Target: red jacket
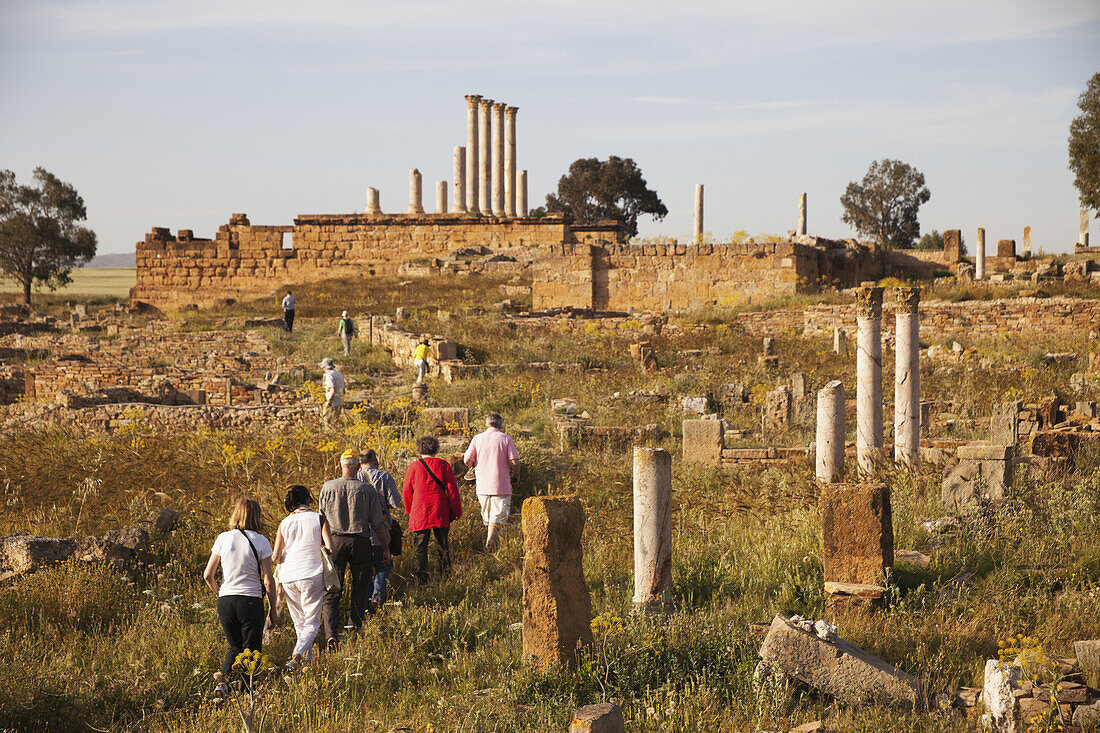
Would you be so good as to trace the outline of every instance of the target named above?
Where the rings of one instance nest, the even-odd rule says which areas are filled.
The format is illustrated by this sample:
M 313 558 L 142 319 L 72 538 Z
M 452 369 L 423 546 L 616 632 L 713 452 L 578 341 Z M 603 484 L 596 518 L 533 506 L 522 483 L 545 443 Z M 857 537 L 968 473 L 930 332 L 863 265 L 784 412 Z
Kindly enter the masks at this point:
M 452 521 L 462 516 L 462 504 L 453 470 L 447 461 L 430 456 L 421 458 L 430 468 L 432 473 L 447 487 L 445 491 L 433 480 L 419 460 L 414 461 L 406 471 L 403 486 L 403 502 L 406 513 L 410 516 L 409 531 L 448 527 Z

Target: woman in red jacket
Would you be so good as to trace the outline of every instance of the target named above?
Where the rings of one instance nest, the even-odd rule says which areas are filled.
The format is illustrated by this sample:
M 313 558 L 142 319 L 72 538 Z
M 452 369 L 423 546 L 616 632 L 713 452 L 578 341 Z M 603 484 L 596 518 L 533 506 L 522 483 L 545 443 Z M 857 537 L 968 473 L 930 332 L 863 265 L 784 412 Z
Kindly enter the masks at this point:
M 462 504 L 454 474 L 450 464 L 434 456 L 439 451 L 439 442 L 434 436 L 424 436 L 417 440 L 417 450 L 422 456 L 410 465 L 406 472 L 403 485 L 403 503 L 410 520 L 408 529 L 414 536 L 417 567 L 417 581 L 422 584 L 428 580 L 428 546 L 433 532 L 436 540 L 441 575 L 450 567 L 448 536 L 450 523 L 462 516 Z

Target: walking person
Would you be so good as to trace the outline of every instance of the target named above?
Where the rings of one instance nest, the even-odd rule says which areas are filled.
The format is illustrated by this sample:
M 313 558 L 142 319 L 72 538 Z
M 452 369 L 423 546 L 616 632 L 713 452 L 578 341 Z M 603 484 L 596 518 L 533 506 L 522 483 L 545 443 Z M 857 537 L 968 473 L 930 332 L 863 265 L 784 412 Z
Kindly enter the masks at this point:
M 387 524 L 391 529 L 391 541 L 401 526 L 393 527 L 397 520 L 392 517 L 391 509 L 404 508 L 402 498 L 395 481 L 389 473 L 379 468 L 377 454 L 372 448 L 360 453 L 360 470 L 356 478 L 371 485 L 379 495 Z M 393 560 L 386 564 L 381 564 L 381 540 L 372 533 L 372 552 L 374 556 L 374 570 L 372 603 L 376 608 L 381 606 L 386 602 L 388 581 L 394 567 Z
M 343 580 L 346 569 L 350 567 L 350 625 L 344 628 L 360 629 L 366 613 L 374 614 L 374 609 L 368 598 L 369 590 L 373 582 L 371 532 L 376 534 L 382 545 L 382 563 L 390 563 L 389 546 L 389 532 L 378 495 L 368 484 L 355 478 L 359 469 L 359 460 L 356 451 L 349 449 L 342 454 L 340 461 L 341 477 L 326 482 L 319 493 L 319 506 L 331 533 L 332 557 L 339 577 Z M 323 606 L 324 630 L 327 648 L 332 649 L 338 645 L 340 628 L 339 605 L 344 585 L 342 581 L 341 589 L 325 593 Z
M 344 376 L 336 370 L 333 359 L 326 357 L 318 365 L 324 370 L 323 377 L 323 382 L 325 398 L 325 402 L 322 408 L 322 416 L 325 426 L 331 428 L 338 417 L 342 408 L 346 384 Z
M 446 573 L 450 565 L 448 536 L 450 523 L 462 516 L 462 503 L 452 468 L 447 462 L 435 457 L 439 449 L 439 440 L 433 436 L 425 436 L 417 439 L 417 448 L 420 458 L 412 463 L 406 471 L 403 486 L 403 503 L 410 517 L 408 530 L 414 537 L 417 567 L 417 581 L 422 584 L 428 580 L 428 550 L 431 537 L 435 537 L 439 559 L 440 574 Z
M 284 313 L 284 328 L 288 333 L 292 332 L 295 314 L 295 310 L 296 300 L 289 289 L 282 301 L 282 306 Z
M 344 310 L 338 324 L 338 334 L 342 342 L 345 356 L 350 355 L 351 347 L 351 342 L 356 333 L 355 323 L 348 315 L 348 311 Z
M 510 514 L 512 483 L 519 475 L 519 455 L 513 440 L 504 430 L 503 416 L 491 411 L 485 418 L 486 430 L 473 438 L 463 457 L 464 464 L 474 467 L 476 482 L 476 490 L 481 509 L 482 520 L 487 530 L 485 548 L 488 553 L 494 550 L 502 537 Z
M 253 499 L 239 499 L 232 510 L 228 524 L 228 531 L 219 534 L 214 543 L 203 577 L 210 589 L 218 596 L 217 611 L 229 647 L 221 669 L 221 678 L 215 689 L 215 698 L 224 699 L 229 693 L 227 678 L 238 655 L 246 649 L 257 651 L 261 650 L 264 630 L 264 596 L 268 597 L 267 627 L 272 628 L 278 620 L 275 602 L 276 587 L 272 571 L 272 547 L 263 533 L 263 520 L 260 505 Z M 218 584 L 217 573 L 221 568 L 222 582 Z
M 312 657 L 312 647 L 321 627 L 324 586 L 322 547 L 331 552 L 333 548 L 331 533 L 320 514 L 311 508 L 313 497 L 304 485 L 289 486 L 284 502 L 288 514 L 280 523 L 273 551 L 273 560 L 279 567 L 279 580 L 295 630 L 297 639 L 287 670 L 293 672 Z
M 429 359 L 431 355 L 431 350 L 429 346 L 429 342 L 426 338 L 421 340 L 414 351 L 413 358 L 414 367 L 417 369 L 417 375 L 416 384 L 422 384 L 429 368 Z

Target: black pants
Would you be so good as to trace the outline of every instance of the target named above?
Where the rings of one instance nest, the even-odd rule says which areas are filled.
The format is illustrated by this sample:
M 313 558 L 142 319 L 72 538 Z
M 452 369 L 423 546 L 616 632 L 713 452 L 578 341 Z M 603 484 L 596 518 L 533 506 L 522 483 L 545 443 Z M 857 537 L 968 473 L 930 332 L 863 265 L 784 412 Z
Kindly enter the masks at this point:
M 344 579 L 346 569 L 350 566 L 350 624 L 358 630 L 362 625 L 365 613 L 373 614 L 375 610 L 368 597 L 373 586 L 372 549 L 369 537 L 358 535 L 332 535 L 333 547 L 332 557 L 340 578 Z M 339 606 L 342 590 L 334 592 L 326 592 L 323 605 L 324 630 L 326 641 L 338 641 L 341 628 Z
M 431 536 L 433 532 L 436 540 L 440 575 L 444 574 L 450 567 L 450 557 L 448 539 L 449 527 L 436 528 L 414 531 L 415 550 L 417 565 L 417 579 L 421 584 L 428 580 L 428 550 Z
M 219 618 L 229 645 L 229 649 L 223 662 L 222 673 L 228 675 L 236 658 L 244 649 L 261 650 L 265 617 L 263 600 L 259 597 L 231 595 L 219 597 L 217 604 Z
M 284 314 L 285 330 L 288 332 L 292 332 L 295 315 L 295 310 L 284 310 Z

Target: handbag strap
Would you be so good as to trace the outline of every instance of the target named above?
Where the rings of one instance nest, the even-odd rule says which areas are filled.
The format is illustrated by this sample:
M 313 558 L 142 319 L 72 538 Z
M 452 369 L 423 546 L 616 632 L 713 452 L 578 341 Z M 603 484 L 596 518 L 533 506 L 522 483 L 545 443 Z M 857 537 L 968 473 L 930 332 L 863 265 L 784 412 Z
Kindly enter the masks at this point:
M 266 590 L 263 582 L 262 569 L 258 553 L 251 540 L 243 529 L 238 528 L 238 530 L 245 538 L 250 548 L 256 562 L 261 588 L 261 598 L 266 597 Z
M 440 479 L 433 473 L 428 465 L 423 458 L 419 458 L 419 462 L 425 469 L 431 477 L 443 492 L 446 493 L 446 486 L 441 479 Z

